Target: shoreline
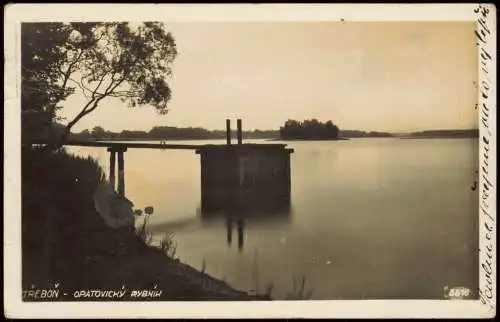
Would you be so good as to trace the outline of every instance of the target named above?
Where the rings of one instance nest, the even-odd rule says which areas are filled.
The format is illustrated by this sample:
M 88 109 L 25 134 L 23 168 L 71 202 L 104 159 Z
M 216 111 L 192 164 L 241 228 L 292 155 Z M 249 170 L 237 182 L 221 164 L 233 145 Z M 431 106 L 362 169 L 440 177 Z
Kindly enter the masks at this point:
M 479 139 L 479 137 L 473 136 L 436 136 L 422 137 L 415 136 L 411 137 L 399 137 L 399 139 Z
M 331 139 L 333 138 L 318 139 L 314 138 L 308 139 L 285 139 L 277 138 L 273 138 L 271 139 L 266 139 L 266 141 L 282 141 L 286 142 L 295 141 L 342 141 L 351 140 L 348 138 L 339 138 Z
M 272 296 L 263 294 L 251 294 L 247 291 L 238 290 L 226 282 L 207 273 L 200 271 L 179 259 L 170 256 L 157 246 L 149 245 L 135 235 L 125 234 L 118 238 L 120 246 L 108 248 L 109 255 L 97 254 L 88 258 L 81 272 L 85 275 L 96 277 L 89 280 L 65 287 L 65 280 L 60 280 L 60 294 L 55 300 L 60 302 L 89 301 L 111 301 L 115 302 L 126 301 L 189 301 L 193 302 L 204 301 L 273 301 Z M 124 296 L 111 298 L 89 295 L 95 292 L 105 292 L 109 290 L 115 292 L 123 292 Z M 30 283 L 40 288 L 51 289 L 54 285 L 45 285 L 34 280 Z M 133 296 L 138 292 L 156 292 L 155 296 Z M 44 302 L 42 298 L 22 298 L 26 302 Z M 76 297 L 75 293 L 84 294 Z

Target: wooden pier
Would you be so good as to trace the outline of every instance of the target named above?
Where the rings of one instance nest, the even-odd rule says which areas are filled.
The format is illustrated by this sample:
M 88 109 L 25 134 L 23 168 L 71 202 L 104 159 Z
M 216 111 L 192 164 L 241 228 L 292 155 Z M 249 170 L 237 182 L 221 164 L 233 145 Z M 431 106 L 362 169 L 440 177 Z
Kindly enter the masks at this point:
M 109 181 L 112 186 L 120 195 L 125 196 L 125 160 L 124 153 L 129 149 L 172 149 L 193 150 L 200 155 L 201 173 L 201 197 L 202 213 L 227 213 L 279 211 L 283 207 L 288 207 L 290 203 L 291 177 L 290 172 L 290 155 L 294 150 L 287 148 L 285 144 L 243 144 L 242 131 L 242 121 L 237 119 L 237 144 L 232 144 L 230 120 L 226 120 L 226 144 L 215 145 L 211 144 L 199 145 L 170 144 L 158 143 L 86 141 L 68 141 L 63 144 L 67 146 L 105 147 L 110 154 Z M 34 144 L 44 144 L 40 142 Z

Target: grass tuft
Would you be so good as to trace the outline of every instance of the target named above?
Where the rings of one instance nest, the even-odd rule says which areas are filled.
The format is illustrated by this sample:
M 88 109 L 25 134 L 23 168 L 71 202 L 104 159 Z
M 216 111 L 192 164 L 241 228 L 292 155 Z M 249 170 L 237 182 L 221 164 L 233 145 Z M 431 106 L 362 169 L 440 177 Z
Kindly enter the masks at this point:
M 292 279 L 292 291 L 287 293 L 285 300 L 308 300 L 311 298 L 312 294 L 312 290 L 306 291 L 305 290 L 306 280 L 306 276 L 304 275 L 301 276 L 300 285 L 299 287 L 298 284 L 296 276 L 294 275 Z
M 161 238 L 159 247 L 169 258 L 174 259 L 176 254 L 177 248 L 177 243 L 175 242 L 173 233 L 169 232 L 168 232 Z

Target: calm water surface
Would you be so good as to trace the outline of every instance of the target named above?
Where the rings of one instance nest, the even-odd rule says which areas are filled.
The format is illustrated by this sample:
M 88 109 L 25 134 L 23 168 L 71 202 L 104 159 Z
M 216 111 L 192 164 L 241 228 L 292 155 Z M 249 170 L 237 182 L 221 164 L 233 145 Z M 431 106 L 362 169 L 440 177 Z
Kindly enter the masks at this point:
M 225 218 L 204 220 L 199 213 L 200 199 L 200 157 L 190 150 L 158 150 L 130 149 L 125 153 L 126 193 L 138 209 L 154 205 L 155 213 L 150 220 L 150 231 L 157 238 L 172 230 L 177 242 L 177 256 L 184 262 L 200 270 L 205 262 L 207 273 L 226 281 L 237 289 L 264 291 L 272 282 L 274 298 L 283 299 L 294 289 L 293 278 L 306 277 L 305 291 L 312 291 L 311 299 L 418 298 L 442 298 L 444 286 L 463 286 L 477 289 L 478 209 L 478 193 L 471 190 L 477 166 L 478 144 L 476 139 L 427 139 L 409 140 L 386 138 L 372 138 L 343 141 L 286 142 L 295 152 L 291 156 L 292 206 L 291 213 L 244 221 L 244 249 L 238 250 L 236 226 L 232 243 L 228 244 Z M 71 147 L 70 151 L 80 155 L 92 155 L 108 171 L 109 156 L 104 148 Z M 172 143 L 195 144 L 220 143 L 224 141 L 172 141 Z

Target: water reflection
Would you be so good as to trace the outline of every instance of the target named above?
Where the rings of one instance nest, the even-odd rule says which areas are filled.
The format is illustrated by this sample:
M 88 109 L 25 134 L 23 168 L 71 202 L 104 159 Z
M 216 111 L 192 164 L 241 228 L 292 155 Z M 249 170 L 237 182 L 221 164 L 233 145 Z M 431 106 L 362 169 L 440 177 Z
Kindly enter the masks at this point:
M 224 206 L 216 210 L 210 209 L 208 210 L 202 207 L 199 208 L 199 214 L 203 223 L 224 222 L 226 227 L 227 241 L 227 246 L 232 247 L 234 232 L 236 232 L 238 249 L 242 251 L 244 246 L 245 226 L 248 224 L 263 226 L 268 226 L 272 224 L 286 225 L 290 223 L 292 214 L 292 210 L 290 198 L 279 198 L 272 200 L 260 194 L 256 194 L 252 197 L 236 198 L 227 198 Z

